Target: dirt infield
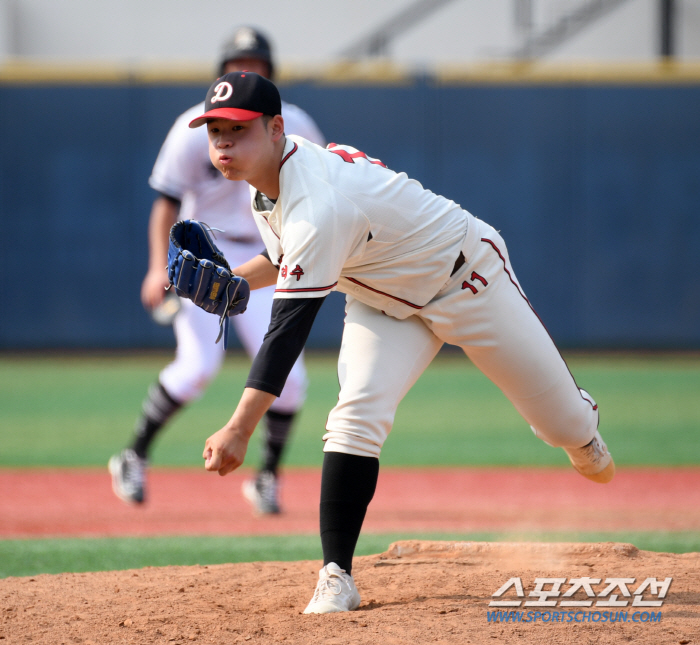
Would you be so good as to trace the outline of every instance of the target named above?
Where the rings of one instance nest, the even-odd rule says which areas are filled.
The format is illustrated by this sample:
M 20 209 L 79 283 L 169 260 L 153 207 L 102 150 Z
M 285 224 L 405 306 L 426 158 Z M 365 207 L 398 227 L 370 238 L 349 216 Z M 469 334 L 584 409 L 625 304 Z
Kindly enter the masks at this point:
M 700 638 L 700 554 L 673 555 L 645 552 L 625 544 L 449 543 L 404 542 L 395 544 L 384 554 L 356 559 L 354 573 L 363 601 L 356 612 L 318 616 L 302 615 L 314 587 L 320 562 L 262 563 L 188 567 L 150 568 L 133 571 L 51 575 L 0 580 L 0 641 L 10 644 L 101 644 L 274 643 L 313 645 L 438 643 L 601 644 L 641 643 L 653 645 L 698 643 Z M 555 606 L 525 606 L 525 602 L 539 602 L 539 596 L 531 596 L 538 578 L 564 578 L 558 594 L 545 600 Z M 511 578 L 518 578 L 524 590 L 520 593 L 514 585 L 499 598 L 520 603 L 520 608 L 500 609 L 488 606 L 497 591 Z M 561 607 L 565 594 L 572 586 L 571 578 L 592 578 L 590 592 L 580 588 L 568 601 L 590 602 L 590 606 Z M 640 590 L 647 578 L 663 581 L 673 578 L 667 593 L 657 586 Z M 504 623 L 496 620 L 497 612 L 520 612 L 520 621 Z M 604 593 L 610 578 L 623 578 L 626 593 L 619 588 Z M 661 607 L 633 606 L 637 601 L 662 603 Z M 550 581 L 542 589 L 553 589 Z
M 0 643 L 62 645 L 232 643 L 366 644 L 571 643 L 581 644 L 658 643 L 700 644 L 700 553 L 676 555 L 640 551 L 628 544 L 451 543 L 405 542 L 393 544 L 385 554 L 357 558 L 354 573 L 363 601 L 358 611 L 340 615 L 308 616 L 301 614 L 313 591 L 320 562 L 253 563 L 207 566 L 148 568 L 132 571 L 50 575 L 0 580 Z M 683 530 L 700 530 L 700 469 L 622 469 L 612 484 L 600 487 L 565 469 L 384 469 L 364 527 L 366 531 L 406 531 Z M 0 537 L 311 533 L 317 531 L 320 472 L 292 469 L 285 475 L 283 516 L 254 520 L 239 494 L 244 472 L 223 479 L 197 470 L 152 470 L 148 505 L 131 509 L 114 498 L 104 470 L 0 470 Z M 559 596 L 549 597 L 550 606 L 526 606 L 537 587 L 536 578 L 563 578 Z M 568 600 L 590 602 L 589 606 L 561 607 L 562 595 L 581 577 L 590 579 L 591 598 L 584 587 Z M 489 606 L 495 592 L 512 578 L 520 579 L 522 594 L 514 584 L 500 599 L 521 604 L 519 608 Z M 604 591 L 610 578 L 625 578 L 624 589 Z M 661 606 L 633 606 L 635 600 L 662 602 Z M 665 598 L 658 582 L 673 578 Z M 649 577 L 653 583 L 635 594 Z
M 374 500 L 370 506 L 364 528 L 367 532 L 422 531 L 497 531 L 511 534 L 528 531 L 683 531 L 700 530 L 700 468 L 653 469 L 620 469 L 613 483 L 603 486 L 587 481 L 569 469 L 547 468 L 396 469 L 383 467 Z M 63 536 L 188 535 L 216 534 L 235 535 L 315 533 L 318 529 L 318 505 L 320 486 L 320 471 L 291 469 L 284 474 L 282 496 L 285 513 L 278 517 L 253 519 L 239 491 L 246 474 L 237 472 L 223 478 L 196 469 L 180 470 L 153 469 L 149 477 L 149 500 L 143 507 L 127 507 L 113 496 L 106 470 L 4 470 L 0 471 L 0 538 Z

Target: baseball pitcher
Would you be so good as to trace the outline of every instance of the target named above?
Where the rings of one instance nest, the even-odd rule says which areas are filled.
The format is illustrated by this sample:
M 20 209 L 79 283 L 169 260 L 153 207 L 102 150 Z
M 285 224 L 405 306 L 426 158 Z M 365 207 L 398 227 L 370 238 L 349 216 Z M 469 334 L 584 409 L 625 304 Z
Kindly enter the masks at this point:
M 377 482 L 381 449 L 390 431 L 398 404 L 445 343 L 456 345 L 504 392 L 538 437 L 551 446 L 564 448 L 577 472 L 601 484 L 613 479 L 615 465 L 598 431 L 598 407 L 589 393 L 579 388 L 519 284 L 501 234 L 452 201 L 423 188 L 421 184 L 351 146 L 332 144 L 325 148 L 303 138 L 287 134 L 278 91 L 272 82 L 253 74 L 235 73 L 224 76 L 211 86 L 205 101 L 206 110 L 189 124 L 193 128 L 207 126 L 211 161 L 226 179 L 250 182 L 254 218 L 265 243 L 265 252 L 231 270 L 255 289 L 274 285 L 275 292 L 269 329 L 254 361 L 241 399 L 229 422 L 205 442 L 205 469 L 225 475 L 243 463 L 248 442 L 258 421 L 281 394 L 288 376 L 301 352 L 322 301 L 333 289 L 346 293 L 346 317 L 338 364 L 340 394 L 326 425 L 320 508 L 320 527 L 324 564 L 306 614 L 354 610 L 361 600 L 351 574 L 354 549 Z

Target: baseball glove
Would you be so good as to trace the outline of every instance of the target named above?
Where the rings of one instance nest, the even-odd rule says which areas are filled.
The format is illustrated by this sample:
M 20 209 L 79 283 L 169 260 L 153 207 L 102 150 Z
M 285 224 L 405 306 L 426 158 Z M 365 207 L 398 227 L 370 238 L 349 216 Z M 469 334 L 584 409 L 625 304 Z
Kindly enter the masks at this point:
M 212 239 L 210 227 L 195 220 L 183 220 L 174 224 L 170 232 L 168 255 L 168 273 L 170 282 L 179 296 L 190 299 L 201 308 L 220 317 L 220 331 L 216 343 L 224 336 L 224 348 L 227 344 L 228 317 L 242 313 L 246 310 L 250 294 L 249 285 L 244 278 L 233 275 L 227 261 Z

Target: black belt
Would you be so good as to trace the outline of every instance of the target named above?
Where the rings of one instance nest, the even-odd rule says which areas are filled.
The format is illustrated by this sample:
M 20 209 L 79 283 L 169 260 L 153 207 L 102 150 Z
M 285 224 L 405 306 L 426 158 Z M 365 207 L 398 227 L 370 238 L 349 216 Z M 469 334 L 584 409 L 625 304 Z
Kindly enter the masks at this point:
M 466 260 L 464 255 L 461 251 L 455 263 L 452 271 L 450 275 L 451 278 L 464 264 L 465 264 Z
M 230 242 L 244 244 L 250 244 L 261 243 L 261 239 L 254 237 L 242 237 L 224 236 L 224 239 Z

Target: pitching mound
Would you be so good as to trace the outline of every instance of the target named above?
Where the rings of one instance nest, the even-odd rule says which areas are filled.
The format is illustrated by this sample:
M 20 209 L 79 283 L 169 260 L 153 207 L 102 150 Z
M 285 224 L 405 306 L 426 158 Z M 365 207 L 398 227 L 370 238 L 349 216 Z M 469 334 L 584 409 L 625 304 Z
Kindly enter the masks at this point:
M 356 559 L 354 575 L 363 600 L 358 612 L 320 616 L 301 614 L 315 587 L 320 562 L 260 563 L 209 566 L 150 568 L 129 571 L 52 575 L 0 580 L 1 643 L 89 644 L 146 643 L 298 643 L 303 645 L 425 643 L 599 643 L 700 643 L 700 553 L 679 555 L 645 552 L 625 543 L 575 544 L 432 542 L 406 541 L 392 544 L 386 553 Z

